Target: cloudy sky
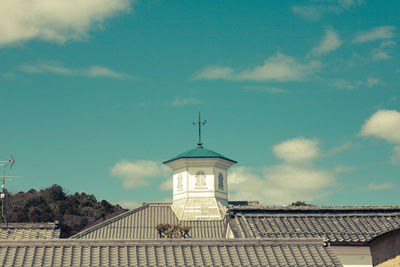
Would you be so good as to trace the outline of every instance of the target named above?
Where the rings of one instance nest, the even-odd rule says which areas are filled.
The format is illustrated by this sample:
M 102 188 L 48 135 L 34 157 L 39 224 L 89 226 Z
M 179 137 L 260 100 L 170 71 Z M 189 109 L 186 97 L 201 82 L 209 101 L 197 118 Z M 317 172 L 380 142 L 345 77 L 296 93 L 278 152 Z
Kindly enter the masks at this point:
M 255 199 L 266 205 L 287 204 L 299 200 L 321 205 L 366 205 L 399 204 L 400 179 L 400 66 L 399 55 L 400 3 L 396 0 L 220 1 L 106 0 L 1 0 L 0 5 L 0 62 L 1 160 L 7 160 L 9 153 L 15 154 L 16 164 L 7 174 L 25 176 L 7 183 L 8 189 L 15 192 L 59 184 L 69 192 L 84 191 L 127 207 L 133 207 L 145 201 L 165 201 L 171 199 L 170 171 L 160 163 L 196 146 L 197 131 L 192 122 L 200 109 L 207 122 L 203 130 L 205 147 L 238 161 L 229 174 L 230 199 L 248 200 Z

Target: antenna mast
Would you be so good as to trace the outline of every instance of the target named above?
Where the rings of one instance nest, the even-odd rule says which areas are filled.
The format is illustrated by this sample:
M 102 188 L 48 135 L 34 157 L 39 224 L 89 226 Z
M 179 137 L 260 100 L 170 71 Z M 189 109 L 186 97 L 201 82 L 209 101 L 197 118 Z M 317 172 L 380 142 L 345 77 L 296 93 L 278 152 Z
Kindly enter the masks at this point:
M 6 218 L 5 215 L 4 211 L 6 196 L 6 192 L 5 185 L 6 179 L 18 178 L 22 178 L 24 177 L 14 176 L 7 176 L 6 177 L 5 172 L 7 166 L 10 170 L 13 167 L 15 160 L 12 154 L 10 154 L 10 159 L 6 161 L 0 161 L 0 166 L 4 167 L 3 168 L 3 174 L 0 178 L 2 178 L 2 186 L 1 184 L 2 191 L 0 194 L 0 198 L 2 203 L 1 210 L 2 215 L 4 222 L 8 228 L 8 223 Z

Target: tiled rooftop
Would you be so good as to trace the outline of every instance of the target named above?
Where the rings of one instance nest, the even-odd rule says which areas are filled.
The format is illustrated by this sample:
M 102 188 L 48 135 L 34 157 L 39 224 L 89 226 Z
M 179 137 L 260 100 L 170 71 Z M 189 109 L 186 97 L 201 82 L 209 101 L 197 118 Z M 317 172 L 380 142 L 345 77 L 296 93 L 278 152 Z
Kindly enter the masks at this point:
M 235 238 L 323 238 L 332 244 L 345 243 L 352 243 L 365 244 L 374 237 L 393 228 L 400 226 L 400 206 L 335 207 L 306 206 L 294 207 L 270 207 L 262 206 L 254 202 L 230 202 L 236 205 L 230 205 L 227 218 L 219 221 L 179 221 L 168 203 L 148 203 L 137 209 L 127 212 L 79 233 L 71 238 L 90 239 L 159 239 L 155 226 L 161 223 L 178 224 L 191 226 L 190 236 L 197 239 L 210 238 L 218 239 L 227 237 L 228 221 Z
M 0 225 L 0 240 L 5 239 L 9 240 L 16 239 L 14 240 L 25 239 L 56 239 L 60 238 L 60 228 L 58 223 L 10 223 L 6 224 L 2 223 Z
M 329 247 L 325 247 L 321 239 L 297 239 L 293 240 L 283 239 L 234 239 L 212 240 L 175 239 L 153 240 L 110 240 L 106 241 L 94 240 L 81 240 L 66 239 L 62 240 L 32 241 L 28 243 L 19 241 L 0 241 L 0 266 L 134 266 L 156 266 L 160 267 L 167 266 L 342 266 Z
M 288 238 L 321 237 L 331 243 L 365 243 L 372 238 L 380 234 L 396 227 L 400 226 L 400 206 L 377 206 L 355 207 L 319 207 L 315 206 L 297 207 L 279 207 L 247 206 L 230 206 L 230 212 L 231 216 L 230 223 L 235 236 L 239 238 L 280 238 L 284 237 Z
M 81 232 L 71 238 L 92 239 L 158 239 L 158 233 L 155 227 L 159 224 L 177 224 L 186 225 L 191 227 L 189 234 L 191 238 L 224 238 L 226 235 L 227 223 L 227 219 L 216 221 L 179 221 L 175 215 L 171 207 L 171 203 L 148 203 L 138 208 L 119 215 L 113 218 Z

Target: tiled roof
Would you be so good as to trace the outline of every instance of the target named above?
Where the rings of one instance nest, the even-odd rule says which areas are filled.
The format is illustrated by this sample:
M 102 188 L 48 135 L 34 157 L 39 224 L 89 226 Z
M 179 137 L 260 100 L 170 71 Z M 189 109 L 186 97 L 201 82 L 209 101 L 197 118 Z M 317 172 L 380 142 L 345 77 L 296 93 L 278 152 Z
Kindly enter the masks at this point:
M 231 206 L 230 211 L 231 215 L 230 222 L 235 237 L 242 238 L 275 238 L 290 237 L 294 238 L 315 237 L 321 237 L 331 243 L 365 243 L 372 238 L 380 234 L 396 227 L 400 226 L 400 206 L 385 206 L 379 207 L 375 206 L 359 207 L 319 207 L 315 206 L 299 207 L 293 207 Z
M 198 147 L 196 148 L 195 148 L 180 154 L 173 158 L 169 160 L 163 162 L 163 164 L 182 158 L 221 158 L 232 162 L 237 163 L 237 162 L 226 157 L 220 154 L 208 149 L 206 149 L 202 147 Z
M 158 234 L 155 226 L 161 223 L 178 224 L 191 226 L 190 234 L 191 238 L 225 238 L 226 234 L 228 221 L 236 238 L 301 238 L 321 237 L 332 243 L 364 243 L 378 235 L 394 228 L 400 226 L 400 206 L 364 207 L 321 207 L 317 206 L 283 207 L 267 207 L 250 203 L 246 205 L 231 205 L 229 209 L 232 218 L 216 221 L 179 221 L 171 208 L 171 203 L 148 203 L 137 209 L 122 214 L 79 233 L 71 238 L 92 239 L 158 239 Z
M 0 225 L 0 240 L 5 239 L 9 239 L 7 240 L 14 239 L 18 240 L 21 239 L 56 239 L 60 238 L 60 228 L 58 223 L 10 223 L 6 224 L 2 223 Z
M 98 239 L 158 239 L 158 234 L 155 228 L 158 224 L 177 224 L 186 225 L 191 227 L 189 234 L 192 238 L 224 238 L 226 234 L 227 224 L 227 220 L 205 221 L 179 221 L 171 207 L 171 203 L 148 203 L 138 208 L 119 215 L 111 219 L 94 226 L 79 233 L 71 238 Z
M 0 241 L 0 266 L 134 266 L 156 266 L 160 267 L 167 266 L 342 266 L 336 256 L 329 248 L 324 246 L 321 239 L 297 239 L 293 240 L 283 239 L 256 239 L 192 240 L 182 239 L 152 240 L 120 240 L 96 241 L 63 239 L 65 240 L 32 241 L 28 243 L 19 241 Z

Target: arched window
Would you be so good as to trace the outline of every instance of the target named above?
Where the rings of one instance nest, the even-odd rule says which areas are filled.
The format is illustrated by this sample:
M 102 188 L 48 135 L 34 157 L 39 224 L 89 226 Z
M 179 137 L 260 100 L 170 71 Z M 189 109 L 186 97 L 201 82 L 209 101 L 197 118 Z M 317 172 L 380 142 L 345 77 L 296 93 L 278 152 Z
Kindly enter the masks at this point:
M 223 189 L 224 187 L 224 185 L 223 182 L 224 184 L 223 177 L 222 173 L 219 173 L 218 178 L 218 185 L 219 189 Z
M 199 187 L 206 186 L 206 182 L 205 177 L 206 179 L 205 173 L 203 171 L 199 171 L 196 173 L 195 180 L 195 186 Z
M 178 190 L 182 190 L 183 187 L 182 182 L 182 176 L 180 173 L 178 176 L 178 185 L 177 186 Z

